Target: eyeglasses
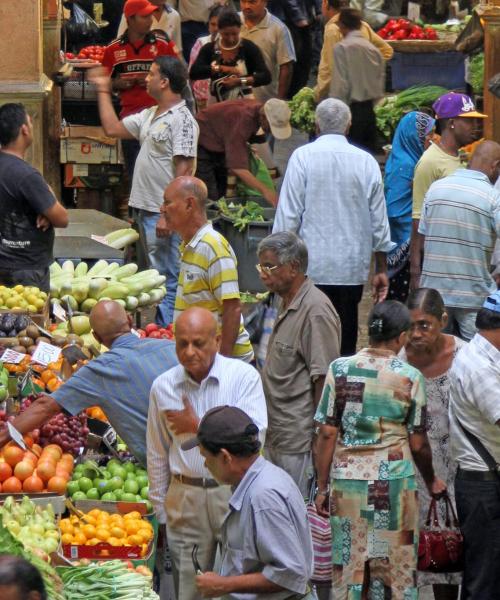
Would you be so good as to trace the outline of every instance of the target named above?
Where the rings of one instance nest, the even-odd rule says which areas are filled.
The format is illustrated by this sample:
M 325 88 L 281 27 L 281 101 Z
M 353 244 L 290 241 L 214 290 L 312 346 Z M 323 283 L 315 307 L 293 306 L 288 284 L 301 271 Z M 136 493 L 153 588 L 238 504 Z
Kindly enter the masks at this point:
M 431 330 L 433 328 L 433 324 L 429 322 L 425 321 L 416 321 L 410 325 L 409 332 L 413 331 L 416 329 L 418 329 L 423 332 L 427 332 Z
M 271 266 L 271 267 L 259 264 L 256 264 L 255 267 L 259 274 L 271 275 L 273 271 L 277 269 L 283 265 L 277 265 Z

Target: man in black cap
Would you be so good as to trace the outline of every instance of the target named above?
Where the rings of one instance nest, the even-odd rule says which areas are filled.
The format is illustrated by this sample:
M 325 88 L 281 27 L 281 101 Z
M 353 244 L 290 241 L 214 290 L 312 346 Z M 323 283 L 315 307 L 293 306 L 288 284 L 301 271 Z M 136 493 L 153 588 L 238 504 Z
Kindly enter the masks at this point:
M 312 572 L 312 543 L 303 499 L 295 483 L 287 473 L 260 456 L 259 430 L 247 414 L 237 407 L 219 406 L 208 411 L 200 422 L 197 436 L 183 443 L 181 449 L 186 451 L 198 446 L 207 468 L 219 483 L 232 485 L 233 493 L 229 501 L 229 510 L 222 527 L 222 562 L 219 575 L 213 572 L 202 572 L 204 565 L 196 565 L 196 552 L 192 554 L 194 567 L 197 571 L 196 584 L 203 597 L 216 597 L 229 595 L 233 598 L 246 598 L 249 593 L 255 598 L 270 594 L 277 600 L 293 597 L 301 598 L 309 595 L 308 581 Z

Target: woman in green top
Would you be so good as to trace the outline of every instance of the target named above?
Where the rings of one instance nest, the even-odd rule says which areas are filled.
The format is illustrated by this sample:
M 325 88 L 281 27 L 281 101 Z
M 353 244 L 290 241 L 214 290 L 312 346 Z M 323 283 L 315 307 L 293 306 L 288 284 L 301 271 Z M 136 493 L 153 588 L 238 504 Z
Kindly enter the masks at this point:
M 386 301 L 375 306 L 370 315 L 368 324 L 370 346 L 351 357 L 339 358 L 331 364 L 315 418 L 320 424 L 316 453 L 316 465 L 318 480 L 317 511 L 324 516 L 330 515 L 333 541 L 333 597 L 337 600 L 361 600 L 367 593 L 371 599 L 413 600 L 418 598 L 416 575 L 418 543 L 418 503 L 414 464 L 418 467 L 431 494 L 437 497 L 446 490 L 445 484 L 435 477 L 431 452 L 425 429 L 425 407 L 426 403 L 424 379 L 421 372 L 396 357 L 406 340 L 406 333 L 411 325 L 408 308 L 396 301 Z

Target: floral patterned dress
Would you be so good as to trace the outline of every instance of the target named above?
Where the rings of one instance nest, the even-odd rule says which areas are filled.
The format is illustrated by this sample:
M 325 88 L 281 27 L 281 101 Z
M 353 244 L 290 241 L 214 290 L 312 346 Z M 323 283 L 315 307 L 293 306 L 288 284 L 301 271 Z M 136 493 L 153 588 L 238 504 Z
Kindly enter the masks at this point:
M 314 420 L 338 428 L 338 437 L 331 467 L 331 510 L 333 579 L 332 592 L 334 600 L 361 600 L 365 566 L 369 565 L 370 575 L 369 596 L 371 600 L 417 600 L 416 575 L 418 540 L 418 506 L 415 470 L 408 439 L 408 433 L 423 431 L 425 427 L 425 388 L 422 374 L 388 350 L 367 348 L 350 357 L 338 359 L 331 364 L 327 374 L 323 394 Z
M 425 378 L 425 384 L 427 399 L 426 422 L 427 434 L 432 451 L 433 465 L 437 476 L 446 483 L 450 499 L 455 507 L 454 482 L 455 469 L 451 461 L 449 443 L 449 420 L 448 413 L 450 384 L 447 371 L 437 377 Z M 462 577 L 461 573 L 446 573 L 442 574 L 418 571 L 417 576 L 418 587 L 436 584 L 445 584 L 460 585 Z M 417 472 L 417 480 L 419 499 L 419 527 L 424 528 L 431 497 L 421 475 Z M 445 520 L 445 504 L 441 501 L 438 505 L 438 516 L 442 524 Z M 455 336 L 455 346 L 453 359 L 466 342 Z M 403 347 L 399 355 L 402 360 L 407 360 L 406 353 Z

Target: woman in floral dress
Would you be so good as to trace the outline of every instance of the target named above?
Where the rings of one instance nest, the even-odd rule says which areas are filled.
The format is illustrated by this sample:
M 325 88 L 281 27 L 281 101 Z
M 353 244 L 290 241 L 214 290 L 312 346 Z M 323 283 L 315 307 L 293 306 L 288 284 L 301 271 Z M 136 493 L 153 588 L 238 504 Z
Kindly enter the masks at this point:
M 454 480 L 455 470 L 450 463 L 448 406 L 449 402 L 449 383 L 448 372 L 457 353 L 466 342 L 457 337 L 442 333 L 447 318 L 442 297 L 436 289 L 421 288 L 411 292 L 407 303 L 411 317 L 411 325 L 406 346 L 400 353 L 400 357 L 421 371 L 424 376 L 427 398 L 426 423 L 427 433 L 432 452 L 434 465 L 437 475 L 446 482 L 449 496 L 454 506 Z M 417 577 L 418 587 L 432 585 L 435 600 L 456 600 L 461 579 L 461 573 L 444 573 L 418 572 Z M 417 473 L 417 484 L 419 493 L 420 513 L 419 526 L 424 526 L 431 497 L 423 480 Z M 445 505 L 441 502 L 438 506 L 440 522 L 444 524 L 445 514 Z
M 368 323 L 370 345 L 351 357 L 340 358 L 331 363 L 315 418 L 320 424 L 316 450 L 316 465 L 318 484 L 316 507 L 320 514 L 330 517 L 332 529 L 332 552 L 333 566 L 332 597 L 336 600 L 360 600 L 367 597 L 371 600 L 416 600 L 418 596 L 416 577 L 418 543 L 418 508 L 415 463 L 421 472 L 431 493 L 437 497 L 446 489 L 444 483 L 434 476 L 431 453 L 425 430 L 425 387 L 422 373 L 397 357 L 406 339 L 406 333 L 410 326 L 409 310 L 398 301 L 386 301 L 375 306 L 370 315 Z

